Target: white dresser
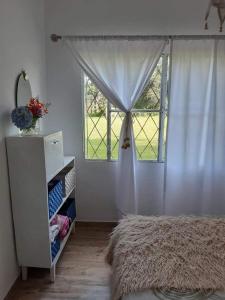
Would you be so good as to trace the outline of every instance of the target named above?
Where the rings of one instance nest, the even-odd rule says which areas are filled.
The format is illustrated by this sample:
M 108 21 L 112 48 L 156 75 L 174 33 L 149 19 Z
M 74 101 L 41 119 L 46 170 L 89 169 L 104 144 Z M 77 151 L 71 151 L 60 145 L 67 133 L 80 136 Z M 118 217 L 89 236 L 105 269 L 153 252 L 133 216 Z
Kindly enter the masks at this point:
M 56 133 L 34 136 L 15 136 L 6 138 L 9 170 L 10 185 L 15 233 L 18 262 L 22 269 L 22 278 L 27 279 L 27 267 L 49 268 L 51 271 L 51 280 L 55 281 L 55 265 L 75 224 L 75 219 L 73 222 L 66 237 L 60 243 L 60 248 L 57 254 L 53 259 L 52 255 L 51 244 L 49 230 L 50 226 L 50 222 L 70 196 L 73 195 L 75 187 L 75 181 L 67 195 L 65 195 L 61 203 L 57 208 L 53 216 L 49 217 L 48 192 L 48 184 L 62 171 L 69 166 L 72 168 L 75 167 L 75 162 L 74 157 L 64 157 L 63 148 L 63 140 L 62 131 Z

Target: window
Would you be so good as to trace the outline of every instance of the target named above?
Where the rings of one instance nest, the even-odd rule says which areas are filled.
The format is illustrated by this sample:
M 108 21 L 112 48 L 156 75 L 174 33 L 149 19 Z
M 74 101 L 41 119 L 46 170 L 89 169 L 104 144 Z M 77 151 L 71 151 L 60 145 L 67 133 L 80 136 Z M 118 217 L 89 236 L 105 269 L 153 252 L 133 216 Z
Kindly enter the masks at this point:
M 141 160 L 156 161 L 160 162 L 164 160 L 165 156 L 167 117 L 168 100 L 167 93 L 168 69 L 168 55 L 162 55 L 146 87 L 141 96 L 136 103 L 132 113 L 137 159 Z M 85 129 L 85 158 L 96 160 L 118 160 L 119 138 L 122 122 L 125 114 L 115 107 L 111 105 L 98 89 L 86 75 L 84 75 Z

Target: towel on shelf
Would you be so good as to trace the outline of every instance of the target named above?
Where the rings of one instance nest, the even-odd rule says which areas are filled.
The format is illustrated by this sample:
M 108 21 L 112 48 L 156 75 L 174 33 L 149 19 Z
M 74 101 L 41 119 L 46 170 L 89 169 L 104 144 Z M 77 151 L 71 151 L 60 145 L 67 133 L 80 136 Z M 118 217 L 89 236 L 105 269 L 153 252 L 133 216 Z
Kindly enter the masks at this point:
M 50 241 L 53 242 L 54 242 L 55 238 L 58 236 L 60 229 L 59 225 L 51 225 L 49 231 L 50 237 Z
M 64 238 L 67 234 L 69 230 L 70 224 L 69 218 L 66 216 L 62 216 L 64 215 L 57 214 L 53 219 L 51 223 L 51 225 L 58 225 L 59 227 L 59 237 L 61 240 L 64 239 Z

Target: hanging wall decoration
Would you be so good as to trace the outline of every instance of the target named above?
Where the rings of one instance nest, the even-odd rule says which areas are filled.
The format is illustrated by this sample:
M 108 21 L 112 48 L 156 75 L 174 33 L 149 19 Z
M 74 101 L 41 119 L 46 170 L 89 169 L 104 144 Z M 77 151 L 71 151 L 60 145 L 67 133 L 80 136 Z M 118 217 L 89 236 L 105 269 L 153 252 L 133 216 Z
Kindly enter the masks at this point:
M 220 22 L 220 32 L 224 31 L 223 30 L 223 24 L 225 20 L 225 0 L 210 0 L 210 1 L 207 12 L 206 11 L 205 22 L 205 28 L 207 31 L 208 27 L 208 18 L 212 7 L 216 8 L 218 13 L 218 15 Z

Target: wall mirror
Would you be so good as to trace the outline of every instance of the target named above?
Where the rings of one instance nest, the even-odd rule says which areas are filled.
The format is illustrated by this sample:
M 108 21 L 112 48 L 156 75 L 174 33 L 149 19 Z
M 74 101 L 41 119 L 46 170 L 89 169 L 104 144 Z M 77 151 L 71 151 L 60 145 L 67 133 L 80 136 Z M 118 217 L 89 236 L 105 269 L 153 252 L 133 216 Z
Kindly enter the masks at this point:
M 21 106 L 26 106 L 32 96 L 31 86 L 30 83 L 29 78 L 26 72 L 24 71 L 22 71 L 18 76 L 16 84 L 16 89 L 15 93 L 16 99 L 16 107 Z

